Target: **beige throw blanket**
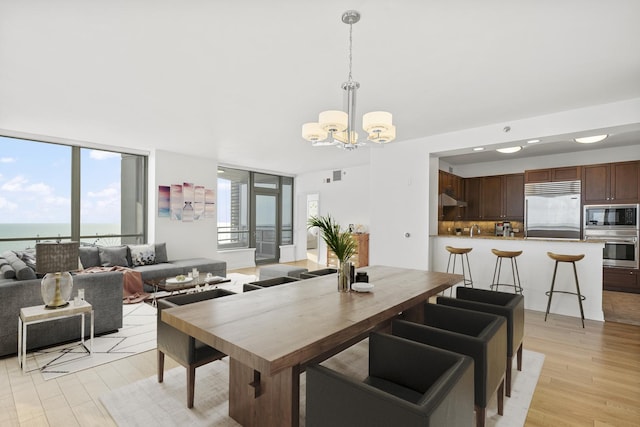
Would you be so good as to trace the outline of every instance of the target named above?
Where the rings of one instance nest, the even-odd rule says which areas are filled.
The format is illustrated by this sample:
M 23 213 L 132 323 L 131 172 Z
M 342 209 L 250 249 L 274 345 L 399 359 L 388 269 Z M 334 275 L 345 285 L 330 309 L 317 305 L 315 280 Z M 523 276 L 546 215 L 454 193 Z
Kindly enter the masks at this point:
M 88 268 L 79 273 L 95 273 L 109 271 L 119 271 L 123 273 L 123 303 L 126 304 L 138 303 L 143 301 L 151 295 L 145 292 L 144 291 L 141 273 L 129 268 L 120 266 L 104 267 L 97 266 Z

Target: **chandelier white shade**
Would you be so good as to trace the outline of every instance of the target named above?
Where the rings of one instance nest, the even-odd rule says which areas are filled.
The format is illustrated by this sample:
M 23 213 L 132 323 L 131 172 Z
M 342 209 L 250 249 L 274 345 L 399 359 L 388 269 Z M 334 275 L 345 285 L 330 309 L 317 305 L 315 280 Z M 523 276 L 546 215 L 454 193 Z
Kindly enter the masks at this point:
M 324 111 L 319 114 L 318 122 L 304 123 L 302 129 L 302 137 L 306 140 L 312 142 L 313 146 L 335 145 L 341 148 L 353 149 L 365 143 L 358 141 L 358 134 L 356 130 L 355 119 L 356 95 L 360 84 L 352 79 L 352 26 L 360 20 L 360 13 L 352 9 L 342 15 L 342 22 L 349 25 L 349 71 L 348 80 L 340 86 L 344 91 L 344 111 L 338 110 L 330 110 Z M 392 122 L 392 114 L 384 111 L 375 111 L 363 115 L 362 127 L 367 134 L 367 140 L 376 143 L 386 143 L 394 140 L 396 136 L 396 129 Z

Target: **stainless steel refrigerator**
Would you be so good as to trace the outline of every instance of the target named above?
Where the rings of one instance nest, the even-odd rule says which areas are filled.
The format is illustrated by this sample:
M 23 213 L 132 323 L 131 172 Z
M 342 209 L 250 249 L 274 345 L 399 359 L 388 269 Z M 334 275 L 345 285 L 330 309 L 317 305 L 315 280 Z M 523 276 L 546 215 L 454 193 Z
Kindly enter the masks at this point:
M 581 239 L 581 181 L 562 181 L 557 182 L 529 183 L 525 184 L 525 237 L 532 238 L 550 238 Z

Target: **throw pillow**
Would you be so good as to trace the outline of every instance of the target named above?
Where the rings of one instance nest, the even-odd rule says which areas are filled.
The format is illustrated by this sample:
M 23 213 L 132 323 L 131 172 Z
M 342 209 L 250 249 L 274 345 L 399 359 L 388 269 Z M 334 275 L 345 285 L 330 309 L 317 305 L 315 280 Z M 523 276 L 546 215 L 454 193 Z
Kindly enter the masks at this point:
M 129 245 L 129 249 L 131 254 L 132 265 L 135 266 L 150 265 L 155 263 L 155 245 Z
M 79 246 L 79 256 L 82 267 L 84 269 L 101 265 L 101 261 L 98 246 Z
M 98 247 L 100 261 L 100 265 L 104 267 L 121 266 L 128 267 L 127 256 L 127 246 L 120 246 L 118 247 Z
M 0 277 L 7 279 L 14 279 L 16 275 L 15 271 L 9 263 L 4 259 L 0 259 Z M 1 262 L 4 261 L 4 263 Z
M 34 270 L 33 270 L 14 254 L 13 253 L 13 257 L 6 258 L 15 272 L 15 278 L 18 280 L 25 280 L 36 279 L 36 275 Z
M 155 262 L 158 263 L 167 263 L 168 259 L 166 247 L 166 243 L 157 243 L 153 246 L 155 246 Z

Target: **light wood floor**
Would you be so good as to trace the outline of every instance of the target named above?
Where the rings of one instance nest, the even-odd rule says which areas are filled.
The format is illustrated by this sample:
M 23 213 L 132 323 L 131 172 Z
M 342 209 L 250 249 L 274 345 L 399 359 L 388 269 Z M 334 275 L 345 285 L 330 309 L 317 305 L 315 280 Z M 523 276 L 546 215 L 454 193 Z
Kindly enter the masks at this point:
M 527 417 L 526 426 L 542 426 L 546 427 L 573 426 L 622 427 L 640 425 L 640 326 L 611 322 L 586 321 L 586 328 L 582 328 L 578 318 L 553 315 L 544 323 L 544 313 L 526 311 L 524 348 L 545 354 L 544 366 Z M 0 426 L 115 426 L 99 399 L 101 394 L 156 374 L 156 351 L 149 351 L 129 358 L 45 382 L 39 373 L 21 374 L 16 357 L 0 359 Z M 235 272 L 255 275 L 255 269 L 243 269 Z M 166 359 L 167 370 L 177 366 L 172 360 Z M 626 301 L 630 299 L 626 294 L 619 297 Z M 309 263 L 309 268 L 314 269 L 319 267 Z

